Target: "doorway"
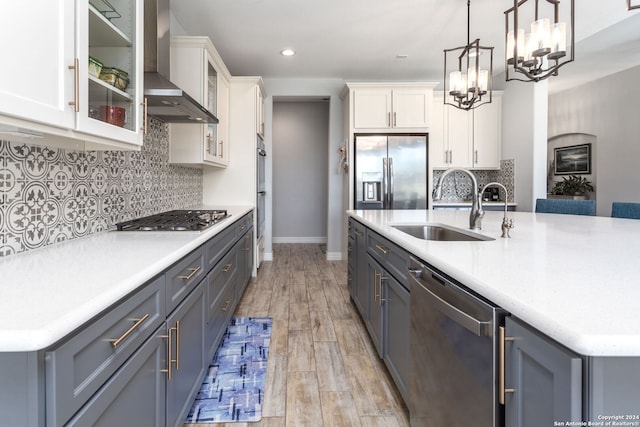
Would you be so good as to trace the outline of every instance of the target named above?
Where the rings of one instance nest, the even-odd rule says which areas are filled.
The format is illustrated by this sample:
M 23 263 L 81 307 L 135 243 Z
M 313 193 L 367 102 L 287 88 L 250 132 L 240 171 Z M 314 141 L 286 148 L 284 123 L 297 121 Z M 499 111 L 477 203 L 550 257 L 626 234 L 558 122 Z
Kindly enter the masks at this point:
M 274 99 L 273 105 L 272 138 L 272 195 L 273 243 L 327 243 L 328 184 L 329 98 L 287 97 Z

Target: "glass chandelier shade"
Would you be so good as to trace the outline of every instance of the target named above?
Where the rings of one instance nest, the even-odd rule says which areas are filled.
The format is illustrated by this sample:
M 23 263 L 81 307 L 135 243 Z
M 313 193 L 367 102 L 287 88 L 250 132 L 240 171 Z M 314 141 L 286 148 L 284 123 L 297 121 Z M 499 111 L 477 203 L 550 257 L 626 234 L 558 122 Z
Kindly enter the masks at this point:
M 488 103 L 492 102 L 492 82 L 493 48 L 481 46 L 479 39 L 469 42 L 469 18 L 470 0 L 468 0 L 467 42 L 465 46 L 444 50 L 444 104 L 451 105 L 462 110 L 469 110 Z
M 527 16 L 525 4 L 530 0 L 514 0 L 514 6 L 505 12 L 506 38 L 505 62 L 506 80 L 532 81 L 536 82 L 558 74 L 558 68 L 574 60 L 574 0 L 567 0 L 570 6 L 570 21 L 567 29 L 567 23 L 559 20 L 560 12 L 560 0 L 533 0 L 528 4 L 534 8 L 529 14 L 532 18 L 528 33 L 522 26 L 523 16 Z M 547 16 L 541 16 L 541 5 L 546 6 L 545 11 Z

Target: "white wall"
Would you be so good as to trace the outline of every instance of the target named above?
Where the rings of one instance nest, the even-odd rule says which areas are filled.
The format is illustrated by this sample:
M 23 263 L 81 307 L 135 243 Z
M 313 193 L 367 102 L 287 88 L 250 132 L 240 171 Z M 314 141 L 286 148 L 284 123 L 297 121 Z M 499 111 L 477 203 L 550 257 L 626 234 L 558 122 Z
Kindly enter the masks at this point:
M 549 137 L 575 132 L 591 134 L 597 138 L 597 151 L 592 166 L 596 173 L 595 186 L 597 190 L 597 215 L 609 216 L 611 212 L 611 202 L 616 201 L 625 201 L 640 202 L 639 170 L 640 160 L 640 67 L 636 67 L 551 96 L 549 100 Z
M 505 83 L 505 89 L 502 101 L 503 112 L 502 121 L 502 159 L 515 159 L 515 190 L 517 207 L 518 211 L 534 211 L 536 198 L 546 198 L 547 120 L 547 82 L 543 81 L 538 83 L 511 81 Z
M 303 102 L 297 101 L 273 102 L 272 140 L 273 147 L 272 151 L 273 179 L 272 187 L 273 215 L 273 242 L 306 243 L 327 243 L 327 187 L 328 181 L 327 154 L 329 123 L 329 103 L 321 100 Z
M 272 152 L 273 142 L 272 136 L 273 98 L 292 96 L 293 97 L 329 97 L 329 126 L 327 152 L 326 151 L 328 172 L 327 193 L 327 260 L 339 260 L 346 256 L 342 251 L 341 243 L 342 235 L 342 217 L 344 209 L 343 203 L 342 174 L 338 169 L 340 159 L 338 150 L 341 144 L 342 132 L 342 105 L 339 96 L 345 82 L 340 79 L 263 79 L 267 96 L 265 100 L 265 143 L 268 152 Z M 265 232 L 265 256 L 272 256 L 271 235 L 270 226 Z M 267 224 L 272 223 L 272 199 L 267 196 Z M 268 161 L 266 173 L 268 186 L 272 179 L 272 172 L 271 165 Z

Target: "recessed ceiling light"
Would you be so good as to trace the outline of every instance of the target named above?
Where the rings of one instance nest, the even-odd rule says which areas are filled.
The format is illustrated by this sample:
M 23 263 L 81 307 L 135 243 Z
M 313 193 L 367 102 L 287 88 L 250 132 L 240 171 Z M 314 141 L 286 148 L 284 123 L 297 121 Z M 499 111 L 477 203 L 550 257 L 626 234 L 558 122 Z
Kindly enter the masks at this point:
M 295 51 L 291 49 L 285 49 L 280 52 L 282 56 L 291 56 L 295 55 Z

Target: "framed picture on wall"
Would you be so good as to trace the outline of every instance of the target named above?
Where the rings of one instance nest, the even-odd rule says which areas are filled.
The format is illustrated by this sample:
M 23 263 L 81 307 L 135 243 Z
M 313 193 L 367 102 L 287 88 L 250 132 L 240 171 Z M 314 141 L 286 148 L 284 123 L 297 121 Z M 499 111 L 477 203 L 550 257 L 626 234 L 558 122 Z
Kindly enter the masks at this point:
M 555 148 L 554 151 L 554 161 L 555 166 L 554 173 L 555 175 L 576 174 L 591 174 L 591 144 L 578 145 Z

